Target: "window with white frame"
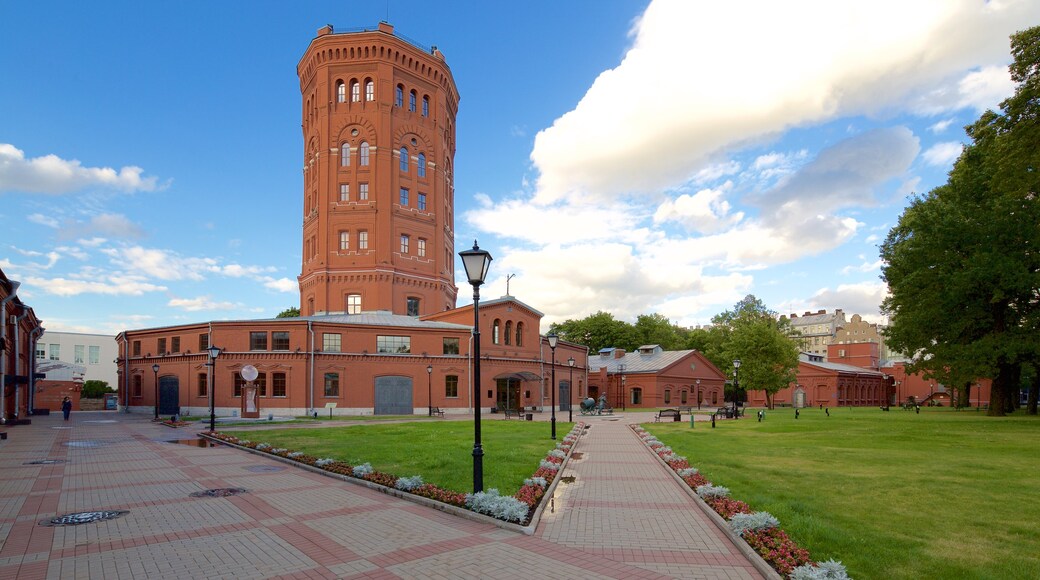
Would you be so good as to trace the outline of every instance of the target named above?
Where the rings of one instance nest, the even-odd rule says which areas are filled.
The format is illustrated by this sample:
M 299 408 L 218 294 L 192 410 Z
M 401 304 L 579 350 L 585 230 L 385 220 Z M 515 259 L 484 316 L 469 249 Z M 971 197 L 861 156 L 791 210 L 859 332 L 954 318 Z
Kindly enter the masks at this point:
M 359 150 L 360 166 L 369 166 L 369 158 L 370 148 L 368 142 L 361 142 Z
M 427 209 L 426 198 L 426 194 L 421 192 L 417 195 L 417 205 L 418 209 L 424 211 Z
M 94 345 L 88 347 L 88 364 L 93 365 L 100 364 L 100 346 L 92 346 Z
M 426 158 L 424 153 L 419 153 L 417 161 L 417 175 L 420 177 L 426 177 Z
M 359 183 L 359 201 L 367 201 L 369 197 L 369 183 Z
M 340 162 L 341 166 L 346 167 L 350 166 L 351 162 L 351 148 L 349 143 L 342 143 L 340 151 Z
M 408 109 L 411 113 L 416 111 L 417 98 L 417 94 L 415 90 L 411 90 L 409 94 L 409 105 Z
M 358 233 L 358 242 L 359 250 L 368 250 L 368 234 L 367 230 L 360 230 Z
M 409 202 L 409 189 L 402 187 L 399 194 L 399 201 L 400 205 L 404 206 L 408 206 Z
M 426 240 L 423 238 L 419 238 L 417 241 L 417 255 L 420 257 L 426 257 Z
M 395 93 L 394 104 L 395 107 L 403 107 L 404 90 L 402 85 L 397 85 L 395 89 Z
M 346 86 L 344 82 L 340 80 L 336 84 L 337 102 L 342 103 L 346 101 Z
M 360 102 L 360 83 L 356 80 L 351 83 L 351 102 Z
M 85 345 L 74 345 L 74 364 L 85 364 Z
M 406 234 L 402 234 L 400 237 L 400 251 L 403 255 L 409 253 L 410 240 L 410 236 Z
M 349 231 L 345 230 L 339 232 L 339 245 L 341 251 L 347 251 L 350 249 L 349 240 Z
M 409 155 L 407 147 L 401 147 L 399 152 L 400 156 L 399 166 L 400 164 L 400 171 L 407 173 L 409 170 Z
M 341 334 L 335 333 L 323 333 L 323 352 L 341 352 Z
M 365 101 L 375 101 L 374 92 L 374 82 L 370 79 L 366 80 L 365 87 Z
M 347 314 L 361 314 L 362 302 L 360 294 L 349 294 L 346 298 L 346 310 Z
M 381 353 L 410 354 L 410 336 L 379 335 L 377 338 L 377 352 Z
M 429 96 L 423 96 L 422 103 L 422 117 L 429 117 Z
M 348 183 L 340 184 L 340 199 L 338 199 L 342 202 L 349 202 L 350 184 Z
M 35 358 L 38 360 L 42 360 L 46 359 L 46 345 L 42 343 L 37 343 L 35 349 Z

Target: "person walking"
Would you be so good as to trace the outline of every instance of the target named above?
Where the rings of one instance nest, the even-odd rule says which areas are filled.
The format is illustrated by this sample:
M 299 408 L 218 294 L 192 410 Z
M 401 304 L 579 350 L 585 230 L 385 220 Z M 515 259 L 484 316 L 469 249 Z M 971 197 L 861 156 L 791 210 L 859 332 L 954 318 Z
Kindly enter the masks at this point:
M 64 421 L 68 421 L 70 416 L 71 411 L 73 406 L 70 397 L 65 397 L 62 403 L 61 409 L 64 417 Z

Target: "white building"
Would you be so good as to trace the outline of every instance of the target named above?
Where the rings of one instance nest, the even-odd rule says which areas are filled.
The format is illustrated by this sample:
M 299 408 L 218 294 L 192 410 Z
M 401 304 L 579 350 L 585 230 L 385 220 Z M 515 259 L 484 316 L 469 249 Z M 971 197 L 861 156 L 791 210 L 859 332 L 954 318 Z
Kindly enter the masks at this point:
M 117 354 L 117 344 L 113 335 L 109 335 L 45 331 L 38 341 L 36 347 L 36 360 L 60 361 L 81 366 L 85 369 L 83 380 L 100 380 L 106 382 L 114 390 L 118 385 L 116 358 Z

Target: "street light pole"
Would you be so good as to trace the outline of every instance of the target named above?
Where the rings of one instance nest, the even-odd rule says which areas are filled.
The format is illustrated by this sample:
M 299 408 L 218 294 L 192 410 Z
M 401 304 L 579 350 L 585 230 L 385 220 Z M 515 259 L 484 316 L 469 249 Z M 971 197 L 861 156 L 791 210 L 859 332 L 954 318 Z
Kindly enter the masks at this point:
M 737 418 L 737 407 L 739 395 L 739 369 L 742 363 L 740 359 L 736 359 L 733 361 L 734 371 L 734 379 L 733 402 L 733 408 L 734 418 Z
M 570 369 L 569 373 L 568 408 L 568 421 L 573 423 L 573 417 L 572 410 L 574 397 L 573 376 L 573 369 L 575 365 L 575 359 L 571 356 L 568 360 L 568 365 Z
M 206 350 L 210 360 L 208 364 L 210 368 L 209 379 L 210 384 L 209 388 L 210 410 L 210 433 L 215 432 L 215 380 L 216 360 L 222 350 L 218 347 L 212 345 Z
M 701 401 L 702 399 L 700 386 L 701 380 L 696 378 L 695 382 L 697 394 L 696 393 L 698 404 L 698 410 L 700 410 L 701 406 Z
M 432 376 L 433 368 L 431 363 L 426 369 L 428 374 L 428 416 L 432 418 Z
M 546 337 L 551 350 L 551 439 L 556 440 L 556 417 L 555 413 L 556 407 L 556 397 L 555 397 L 557 386 L 555 376 L 555 349 L 558 343 L 558 336 L 554 333 L 550 333 Z
M 469 282 L 473 287 L 473 306 L 474 316 L 473 339 L 473 379 L 474 427 L 473 468 L 473 481 L 474 493 L 483 491 L 483 477 L 482 466 L 483 452 L 481 444 L 480 403 L 480 350 L 479 287 L 484 283 L 492 258 L 489 252 L 480 249 L 475 239 L 473 248 L 459 253 Z
M 154 390 L 155 394 L 154 409 L 154 419 L 158 421 L 159 415 L 159 395 L 157 374 L 160 367 L 157 363 L 152 365 L 153 374 L 154 380 Z
M 625 393 L 625 379 L 624 372 L 626 365 L 624 364 L 619 364 L 618 369 L 620 373 L 619 381 L 620 399 L 622 410 L 627 410 L 626 406 Z

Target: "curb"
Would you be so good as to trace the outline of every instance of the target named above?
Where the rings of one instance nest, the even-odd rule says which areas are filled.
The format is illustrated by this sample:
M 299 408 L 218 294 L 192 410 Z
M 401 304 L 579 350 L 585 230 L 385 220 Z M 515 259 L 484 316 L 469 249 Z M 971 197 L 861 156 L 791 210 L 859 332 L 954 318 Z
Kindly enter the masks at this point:
M 752 565 L 766 578 L 772 580 L 783 580 L 782 576 L 771 566 L 738 535 L 734 533 L 725 520 L 701 499 L 671 467 L 640 438 L 636 432 L 632 429 L 633 425 L 629 425 L 631 431 L 640 441 L 644 449 L 651 453 L 685 492 L 715 525 L 718 529 L 730 539 L 741 554 L 748 558 Z
M 565 458 L 552 482 L 546 489 L 527 526 L 502 520 L 464 508 L 448 504 L 362 479 L 332 472 L 288 458 L 228 442 L 212 436 L 207 433 L 198 433 L 198 436 L 215 444 L 219 444 L 271 459 L 318 474 L 377 491 L 391 496 L 476 522 L 490 524 L 500 528 L 530 536 L 534 534 L 548 500 L 558 483 L 565 466 L 569 463 L 572 454 L 585 430 L 583 428 L 577 439 Z

